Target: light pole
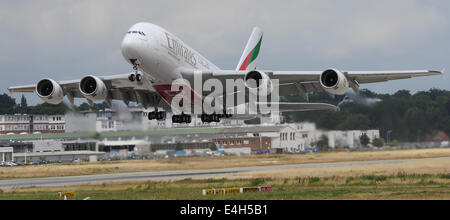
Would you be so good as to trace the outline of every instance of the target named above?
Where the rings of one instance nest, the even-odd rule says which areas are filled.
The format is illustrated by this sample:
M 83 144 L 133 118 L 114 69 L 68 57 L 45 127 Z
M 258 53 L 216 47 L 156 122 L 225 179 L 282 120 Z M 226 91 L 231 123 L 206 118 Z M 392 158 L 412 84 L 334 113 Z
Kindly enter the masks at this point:
M 386 132 L 387 136 L 386 139 L 387 137 L 387 141 L 386 145 L 389 145 L 390 139 L 390 133 L 392 133 L 392 130 L 387 130 Z

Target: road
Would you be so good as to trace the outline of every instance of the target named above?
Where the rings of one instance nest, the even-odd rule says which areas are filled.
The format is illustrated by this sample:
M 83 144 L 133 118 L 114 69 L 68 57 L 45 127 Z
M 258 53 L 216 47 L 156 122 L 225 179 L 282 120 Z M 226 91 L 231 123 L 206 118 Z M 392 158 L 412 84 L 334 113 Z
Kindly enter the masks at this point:
M 57 177 L 35 178 L 22 179 L 0 180 L 0 189 L 5 189 L 27 187 L 63 186 L 80 185 L 85 184 L 107 182 L 132 181 L 141 180 L 168 180 L 190 178 L 210 178 L 218 175 L 229 174 L 253 171 L 299 168 L 314 168 L 327 167 L 350 166 L 365 165 L 388 164 L 418 161 L 424 161 L 449 160 L 450 157 L 441 157 L 439 158 L 411 159 L 383 160 L 367 161 L 334 162 L 332 163 L 317 163 L 301 164 L 281 165 L 263 166 L 241 167 L 215 169 L 193 170 L 181 170 L 165 171 L 143 172 L 108 174 L 77 176 Z

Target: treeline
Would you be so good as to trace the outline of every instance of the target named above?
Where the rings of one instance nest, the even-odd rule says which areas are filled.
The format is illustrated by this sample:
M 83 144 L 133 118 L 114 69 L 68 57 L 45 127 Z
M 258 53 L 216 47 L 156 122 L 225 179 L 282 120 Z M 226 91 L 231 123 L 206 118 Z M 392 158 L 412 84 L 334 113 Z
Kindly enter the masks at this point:
M 355 95 L 352 101 L 346 101 L 342 102 L 345 96 L 339 96 L 332 98 L 324 92 L 315 93 L 310 96 L 311 102 L 325 102 L 337 105 L 340 103 L 340 111 L 336 112 L 330 111 L 300 112 L 284 114 L 286 122 L 295 122 L 308 121 L 315 122 L 319 128 L 330 130 L 353 130 L 380 129 L 380 134 L 384 139 L 388 134 L 390 140 L 407 141 L 424 141 L 427 135 L 432 135 L 439 131 L 443 131 L 450 135 L 450 91 L 434 89 L 417 93 L 412 95 L 409 91 L 401 90 L 392 95 L 388 94 L 377 94 L 367 90 L 362 90 L 360 96 Z M 290 101 L 300 101 L 299 98 L 290 96 L 283 99 Z
M 330 130 L 357 130 L 380 129 L 380 134 L 384 139 L 389 134 L 389 140 L 408 141 L 423 141 L 427 135 L 435 134 L 438 131 L 443 131 L 447 134 L 450 134 L 450 91 L 434 89 L 413 94 L 405 90 L 401 90 L 393 94 L 380 94 L 374 93 L 368 90 L 362 90 L 360 96 L 352 95 L 346 96 L 336 96 L 332 99 L 326 92 L 312 93 L 310 96 L 310 102 L 324 102 L 339 105 L 340 111 L 335 112 L 331 111 L 293 112 L 283 114 L 286 122 L 299 122 L 306 121 L 315 122 L 319 128 Z M 27 106 L 25 97 L 22 97 L 21 101 L 18 105 L 15 100 L 6 94 L 0 95 L 0 114 L 14 114 L 18 113 L 27 114 L 64 114 L 68 111 L 77 111 L 98 110 L 108 108 L 105 103 L 97 104 L 92 108 L 85 102 L 79 106 L 72 106 L 69 104 L 50 105 L 45 103 L 34 106 Z M 298 96 L 282 97 L 281 101 L 290 101 L 299 102 L 304 101 Z
M 67 103 L 61 103 L 57 105 L 48 104 L 46 103 L 38 104 L 34 106 L 28 106 L 26 99 L 23 95 L 20 103 L 16 103 L 16 100 L 7 94 L 2 94 L 4 95 L 0 95 L 0 114 L 39 114 L 58 115 L 62 115 L 70 111 L 74 111 L 103 110 L 107 107 L 106 103 L 102 103 L 96 104 L 91 108 L 86 102 L 78 106 L 73 106 Z

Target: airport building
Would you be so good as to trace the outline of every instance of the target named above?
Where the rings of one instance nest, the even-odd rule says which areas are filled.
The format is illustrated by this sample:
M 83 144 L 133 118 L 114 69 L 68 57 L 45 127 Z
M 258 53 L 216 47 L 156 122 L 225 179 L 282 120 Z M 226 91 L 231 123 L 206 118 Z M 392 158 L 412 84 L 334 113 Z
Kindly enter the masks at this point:
M 361 147 L 360 138 L 364 133 L 372 140 L 380 138 L 380 134 L 379 130 L 359 130 L 337 131 L 326 131 L 317 129 L 315 123 L 298 123 L 296 124 L 286 124 L 278 133 L 262 134 L 265 135 L 272 136 L 272 149 L 278 152 L 302 152 L 310 148 L 314 148 L 314 144 L 320 140 L 322 136 L 326 136 L 328 139 L 330 148 L 356 148 Z
M 114 111 L 110 109 L 95 111 L 69 112 L 64 115 L 28 115 L 24 114 L 8 115 L 0 115 L 0 135 L 27 134 L 34 134 L 88 132 L 106 132 L 125 131 L 138 130 L 161 129 L 180 128 L 203 127 L 215 127 L 238 126 L 244 125 L 243 120 L 224 120 L 219 123 L 202 123 L 200 118 L 194 117 L 190 124 L 180 124 L 172 123 L 172 115 L 168 112 L 166 120 L 156 121 L 158 120 L 148 120 L 147 115 L 153 109 L 133 108 Z M 262 118 L 262 123 L 277 124 L 280 120 L 280 116 L 276 115 Z
M 0 135 L 0 147 L 13 147 L 14 161 L 20 161 L 25 159 L 25 154 L 31 158 L 39 158 L 44 161 L 74 160 L 78 159 L 94 161 L 107 155 L 120 154 L 120 158 L 124 158 L 130 155 L 150 156 L 159 151 L 169 152 L 181 149 L 196 152 L 200 149 L 212 149 L 212 144 L 224 151 L 239 154 L 246 152 L 260 153 L 264 152 L 281 153 L 294 153 L 311 152 L 316 142 L 324 135 L 328 137 L 330 148 L 353 148 L 360 147 L 359 139 L 361 135 L 367 134 L 370 140 L 381 137 L 378 130 L 332 131 L 324 131 L 317 129 L 314 123 L 276 124 L 217 126 L 182 128 L 163 128 L 168 125 L 158 124 L 148 125 L 148 120 L 143 120 L 143 111 L 132 111 L 124 114 L 105 111 L 103 112 L 85 112 L 75 115 L 68 114 L 61 118 L 50 116 L 44 117 L 43 120 L 49 121 L 64 121 L 66 131 L 73 131 L 62 133 L 51 133 L 12 135 Z M 92 156 L 86 152 L 93 152 Z M 52 158 L 52 154 L 58 156 Z
M 48 133 L 65 133 L 65 121 L 63 115 L 51 115 L 53 116 L 45 115 L 35 115 L 18 114 L 14 115 L 0 115 L 0 134 L 8 135 L 9 134 L 19 134 Z
M 233 148 L 248 148 L 253 152 L 264 152 L 270 150 L 272 147 L 272 139 L 271 137 L 263 136 L 247 137 L 243 136 L 245 137 L 236 137 L 220 138 L 214 139 L 211 141 L 217 145 L 217 146 L 222 147 L 226 149 Z

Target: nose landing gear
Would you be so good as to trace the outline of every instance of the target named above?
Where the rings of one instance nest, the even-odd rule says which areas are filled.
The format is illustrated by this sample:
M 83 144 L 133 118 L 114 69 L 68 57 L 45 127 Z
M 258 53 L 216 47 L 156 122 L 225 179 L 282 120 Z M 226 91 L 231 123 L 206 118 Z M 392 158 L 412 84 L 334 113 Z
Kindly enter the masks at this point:
M 132 62 L 134 71 L 136 72 L 129 75 L 128 79 L 133 82 L 135 81 L 140 82 L 142 81 L 142 76 L 139 72 L 139 67 L 140 65 L 138 61 L 136 60 L 138 59 L 130 59 L 130 62 Z

